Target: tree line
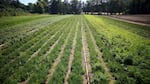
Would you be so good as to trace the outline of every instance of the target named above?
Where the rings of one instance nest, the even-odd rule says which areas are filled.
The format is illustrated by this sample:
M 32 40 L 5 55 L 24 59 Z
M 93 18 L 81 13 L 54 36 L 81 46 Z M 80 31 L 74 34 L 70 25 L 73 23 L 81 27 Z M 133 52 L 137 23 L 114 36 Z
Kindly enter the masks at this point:
M 27 5 L 22 4 L 19 0 L 0 0 L 0 15 L 4 14 L 5 15 L 16 15 L 20 13 L 28 12 L 33 13 L 38 13 L 43 14 L 41 13 L 59 14 L 81 14 L 82 12 L 87 13 L 91 13 L 91 14 L 95 12 L 100 13 L 98 14 L 105 13 L 109 13 L 111 14 L 116 13 L 133 14 L 150 14 L 150 1 L 148 0 L 88 0 L 85 2 L 81 2 L 81 0 L 70 0 L 72 1 L 64 0 L 65 1 L 59 0 L 37 0 L 37 2 L 35 3 L 30 3 Z
M 35 4 L 29 3 L 27 7 L 28 7 L 28 10 L 32 13 L 43 13 L 58 14 L 80 14 L 81 12 L 82 7 L 81 6 L 81 1 L 75 0 L 71 0 L 70 2 L 67 0 L 61 1 L 63 0 L 49 0 L 51 1 L 47 0 L 38 0 Z
M 114 13 L 118 13 L 131 14 L 150 14 L 150 0 L 88 0 L 83 9 L 85 13 L 86 12 L 99 12 L 112 13 L 110 14 Z

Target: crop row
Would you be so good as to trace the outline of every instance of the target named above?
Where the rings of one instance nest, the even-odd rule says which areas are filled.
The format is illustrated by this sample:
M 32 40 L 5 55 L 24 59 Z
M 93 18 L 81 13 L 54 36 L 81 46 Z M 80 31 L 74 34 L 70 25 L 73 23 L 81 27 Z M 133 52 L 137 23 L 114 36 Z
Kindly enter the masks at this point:
M 33 15 L 31 16 L 24 16 L 10 17 L 1 17 L 0 22 L 1 25 L 0 28 L 4 28 L 18 24 L 19 24 L 32 21 L 43 18 L 48 18 L 53 16 L 45 15 Z
M 48 68 L 55 58 L 55 56 L 56 58 L 55 53 L 59 51 L 59 47 L 63 44 L 63 39 L 66 37 L 68 29 L 67 31 L 64 31 L 64 34 L 60 34 L 63 33 L 61 29 L 61 31 L 59 35 L 56 36 L 60 36 L 56 38 L 51 40 L 50 43 L 41 49 L 43 51 L 39 52 L 39 53 L 36 57 L 28 62 L 23 66 L 18 69 L 19 71 L 11 76 L 7 79 L 7 82 L 21 82 L 26 81 L 30 83 L 36 83 L 34 82 L 39 83 L 44 82 L 44 79 L 46 75 L 44 75 L 48 72 L 45 72 L 49 69 Z M 59 39 L 58 44 L 57 42 L 58 46 L 57 44 L 53 49 L 50 46 L 55 44 L 56 40 L 57 40 Z M 67 24 L 64 26 L 62 26 L 62 29 L 66 27 L 67 25 Z M 53 50 L 49 53 L 48 52 L 52 49 Z M 43 53 L 40 52 L 45 52 Z M 15 78 L 16 80 L 14 80 Z M 17 76 L 17 79 L 16 78 Z
M 92 31 L 95 38 L 96 38 L 96 42 L 100 49 L 103 53 L 103 59 L 108 63 L 107 65 L 115 78 L 117 80 L 116 82 L 120 84 L 125 83 L 137 84 L 138 83 L 145 83 L 143 84 L 149 83 L 149 75 L 146 73 L 149 73 L 148 69 L 149 69 L 148 65 L 149 67 L 148 59 L 146 59 L 150 54 L 148 51 L 150 50 L 149 43 L 149 41 L 139 36 L 121 28 L 117 28 L 119 27 L 112 24 L 108 24 L 107 22 L 103 21 L 103 19 L 94 17 L 95 16 L 86 16 L 89 26 Z
M 15 33 L 13 32 L 12 31 L 13 34 L 11 34 L 13 37 L 12 37 L 8 40 L 11 40 L 11 42 L 6 42 L 6 46 L 9 46 L 7 48 L 3 50 L 2 55 L 6 55 L 10 53 L 8 52 L 12 52 L 14 48 L 19 47 L 21 47 L 19 46 L 27 42 L 33 38 L 34 37 L 40 34 L 42 34 L 42 32 L 43 32 L 49 28 L 48 26 L 46 27 L 40 26 L 41 27 L 43 28 L 38 31 L 37 32 L 33 32 L 30 36 L 29 34 L 28 36 L 23 33 L 22 35 L 22 33 L 20 34 L 19 35 L 17 31 L 16 35 L 17 33 L 17 35 L 13 36 Z M 38 25 L 36 24 L 32 24 L 32 23 L 28 25 L 23 26 L 31 29 L 33 28 L 31 27 L 35 27 L 37 30 L 39 28 L 39 23 L 40 24 L 39 22 Z M 26 30 L 26 28 L 22 28 L 22 26 L 21 24 L 19 28 L 21 29 L 25 29 Z M 53 26 L 53 24 L 48 24 L 49 26 Z M 9 37 L 9 35 L 7 34 L 4 35 Z M 9 29 L 10 31 L 14 29 Z M 1 38 L 4 39 L 4 38 L 5 37 Z M 4 32 L 1 34 L 2 35 Z M 37 25 L 38 27 L 36 27 Z M 26 33 L 28 32 L 24 32 Z
M 50 84 L 60 84 L 64 83 L 65 76 L 68 68 L 67 65 L 68 65 L 69 57 L 71 53 L 72 46 L 71 46 L 73 42 L 73 39 L 75 35 L 76 26 L 77 20 L 79 18 L 74 18 L 74 21 L 71 27 L 70 27 L 72 30 L 69 37 L 66 42 L 63 53 L 62 54 L 61 60 L 59 64 L 57 65 L 52 77 L 48 82 Z
M 8 59 L 6 60 L 10 61 L 8 60 L 13 60 L 15 58 L 20 56 L 20 52 L 23 52 L 31 50 L 35 45 L 36 47 L 36 44 L 44 39 L 43 37 L 45 36 L 46 38 L 47 36 L 44 35 L 50 35 L 48 37 L 49 37 L 55 33 L 59 28 L 60 27 L 59 24 L 64 24 L 64 23 L 62 20 L 61 23 L 58 23 L 53 26 L 54 25 L 49 25 L 52 27 L 48 27 L 44 29 L 46 31 L 43 31 L 35 36 L 33 37 L 32 35 L 32 38 L 28 41 L 25 43 L 24 44 L 20 42 L 18 43 L 16 43 L 16 45 L 9 48 L 2 52 L 2 54 L 5 56 L 1 56 L 1 61 L 0 61 L 2 65 L 1 64 L 1 68 L 4 64 L 10 63 L 4 60 Z M 21 45 L 23 46 L 18 46 Z M 49 32 L 50 31 L 52 32 Z
M 121 29 L 124 29 L 139 35 L 146 38 L 150 38 L 150 32 L 149 34 L 150 30 L 148 26 L 146 26 L 138 25 L 130 23 L 117 20 L 113 19 L 103 16 L 99 17 L 98 15 L 97 18 L 99 18 L 103 19 L 103 21 L 108 23 L 109 24 L 117 26 Z
M 90 57 L 90 61 L 92 69 L 92 74 L 93 74 L 90 80 L 91 83 L 94 84 L 103 83 L 104 84 L 108 84 L 108 79 L 109 81 L 108 77 L 105 72 L 103 68 L 102 66 L 101 68 L 102 65 L 99 59 L 99 57 L 98 53 L 97 53 L 95 48 L 94 43 L 92 40 L 92 38 L 90 34 L 90 30 L 86 21 L 85 20 L 84 18 L 84 22 L 86 33 L 86 37 L 88 37 L 87 40 L 89 49 Z M 93 40 L 95 40 L 94 38 Z
M 67 15 L 65 16 L 59 16 L 55 17 L 45 18 L 41 19 L 43 18 L 36 20 L 34 20 L 30 22 L 20 24 L 12 26 L 8 26 L 8 28 L 4 28 L 0 30 L 0 34 L 1 32 L 0 36 L 1 40 L 0 38 L 0 44 L 6 44 L 5 46 L 9 47 L 10 46 L 19 41 L 20 41 L 21 37 L 23 39 L 29 35 L 37 31 L 41 30 L 41 29 L 46 27 L 49 26 L 49 25 L 59 21 L 65 18 L 69 17 L 69 14 L 67 17 Z
M 20 66 L 24 66 L 22 65 L 26 64 L 26 62 L 30 57 L 32 55 L 41 47 L 44 43 L 45 42 L 49 39 L 50 39 L 50 38 L 52 34 L 52 33 L 51 34 L 49 30 L 49 32 L 41 39 L 39 39 L 39 40 L 34 46 L 29 49 L 28 48 L 26 52 L 22 52 L 21 55 L 22 56 L 20 56 L 16 59 L 15 60 L 15 61 L 2 68 L 1 71 L 3 72 L 8 69 L 8 72 L 2 73 L 1 74 L 2 77 L 5 73 L 5 76 L 0 78 L 6 79 L 5 78 L 6 76 L 6 78 L 13 73 L 15 73 L 19 67 Z M 51 39 L 52 40 L 47 43 L 47 44 L 50 43 L 51 43 L 52 46 L 53 41 L 55 41 L 57 39 L 61 32 L 60 33 L 56 33 L 56 35 Z M 55 31 L 51 31 L 51 32 L 55 33 L 55 32 L 59 31 L 57 30 L 59 29 L 60 32 L 63 28 L 60 29 L 60 28 L 57 29 Z M 49 48 L 47 45 L 43 46 L 44 47 L 40 50 L 44 50 L 42 49 L 46 50 L 44 48 L 46 46 Z M 54 28 L 56 27 L 51 27 Z M 10 66 L 11 64 L 11 68 Z
M 81 23 L 80 25 L 81 21 L 78 26 L 78 31 L 76 32 L 78 32 L 76 41 L 77 41 L 75 48 L 74 56 L 74 60 L 73 60 L 71 68 L 71 72 L 69 76 L 68 83 L 71 84 L 82 84 L 83 83 L 82 74 L 83 76 L 82 62 L 82 51 L 81 53 L 82 49 L 82 40 L 81 42 L 82 38 L 81 35 L 82 37 L 81 32 Z
M 9 63 L 6 61 L 5 60 L 7 59 L 9 61 L 14 59 L 15 58 L 20 56 L 20 52 L 24 52 L 28 51 L 35 46 L 36 46 L 36 44 L 44 39 L 43 37 L 49 37 L 55 33 L 59 28 L 56 27 L 60 25 L 58 24 L 55 26 L 51 26 L 51 28 L 47 28 L 43 33 L 42 31 L 39 35 L 38 33 L 35 37 L 34 34 L 31 38 L 33 39 L 31 39 L 25 43 L 24 44 L 20 42 L 21 43 L 16 43 L 15 46 L 13 46 L 9 48 L 2 52 L 3 56 L 2 55 L 1 59 L 0 63 L 1 61 L 1 67 L 5 64 Z M 48 35 L 50 36 L 45 36 Z M 21 45 L 23 46 L 18 46 Z M 49 32 L 50 31 L 52 32 Z
M 68 27 L 70 27 L 72 23 L 71 24 L 72 19 L 71 19 L 68 21 L 66 21 L 70 23 L 67 23 L 67 24 L 64 28 L 68 29 L 66 30 L 68 31 L 64 31 L 64 35 L 63 35 L 58 43 L 58 45 L 56 45 L 52 51 L 51 50 L 51 54 L 50 52 L 46 57 L 42 58 L 44 57 L 39 58 L 43 60 L 37 61 L 38 63 L 39 61 L 39 66 L 40 68 L 36 70 L 38 71 L 32 74 L 30 79 L 29 82 L 29 83 L 33 84 L 32 83 L 34 84 L 36 80 L 36 83 L 45 83 L 47 78 L 48 71 L 51 67 L 52 65 L 55 61 L 55 60 L 59 54 L 59 53 L 61 50 L 61 46 L 64 45 L 65 41 L 65 39 L 69 36 L 68 32 L 69 32 L 72 30 Z M 43 64 L 44 62 L 44 66 Z

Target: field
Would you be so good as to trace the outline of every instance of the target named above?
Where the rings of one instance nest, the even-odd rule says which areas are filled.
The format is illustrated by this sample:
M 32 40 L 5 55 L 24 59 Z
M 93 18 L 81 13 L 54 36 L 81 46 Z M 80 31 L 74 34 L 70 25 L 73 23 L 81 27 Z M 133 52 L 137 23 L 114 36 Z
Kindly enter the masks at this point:
M 111 15 L 111 17 L 115 17 L 114 18 L 128 22 L 141 25 L 146 26 L 150 26 L 150 15 L 144 15 L 140 14 L 142 15 Z
M 26 16 L 4 17 L 0 18 L 0 83 L 3 84 L 65 84 L 150 84 L 150 27 L 133 24 L 116 20 L 110 18 L 105 16 L 83 15 L 29 15 L 31 16 Z
M 148 24 L 150 24 L 150 15 L 111 15 L 114 17 L 127 20 L 132 21 L 143 23 Z

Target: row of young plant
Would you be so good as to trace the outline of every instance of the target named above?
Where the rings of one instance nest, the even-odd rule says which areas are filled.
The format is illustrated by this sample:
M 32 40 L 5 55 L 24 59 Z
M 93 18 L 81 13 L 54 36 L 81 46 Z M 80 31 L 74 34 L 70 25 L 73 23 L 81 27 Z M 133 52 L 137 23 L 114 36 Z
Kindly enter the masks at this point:
M 5 45 L 7 46 L 5 50 L 4 48 L 2 51 L 2 55 L 7 55 L 12 52 L 13 52 L 16 47 L 17 47 L 17 48 L 22 46 L 19 46 L 24 44 L 35 37 L 36 36 L 40 36 L 40 34 L 43 34 L 44 30 L 46 33 L 45 29 L 46 30 L 51 28 L 47 26 L 48 27 L 45 27 L 36 32 L 31 33 L 33 34 L 28 35 L 28 36 L 23 33 L 19 33 L 18 35 L 18 32 L 14 32 L 16 33 L 10 31 L 15 29 L 8 29 L 11 30 L 7 32 L 13 33 L 11 35 L 12 37 L 8 40 L 11 40 L 11 42 L 6 42 Z M 23 26 L 31 29 L 33 28 L 31 27 L 34 27 L 38 24 L 33 24 L 35 25 L 27 25 Z M 22 29 L 26 30 L 26 28 L 22 28 L 22 25 L 20 25 L 19 28 Z M 9 37 L 9 35 L 5 33 L 5 36 L 8 37 Z M 49 24 L 49 26 L 53 26 L 53 24 Z M 4 39 L 4 38 L 5 37 L 1 38 Z M 18 30 L 17 27 L 16 29 Z M 1 34 L 2 35 L 4 32 Z M 41 27 L 43 27 L 42 25 Z M 17 35 L 14 35 L 15 34 Z
M 49 74 L 49 72 L 48 72 L 52 65 L 55 61 L 55 60 L 61 51 L 62 44 L 63 45 L 64 45 L 67 38 L 68 38 L 69 34 L 69 32 L 73 31 L 72 30 L 71 27 L 73 23 L 72 24 L 73 18 L 69 18 L 71 19 L 68 21 L 64 21 L 67 22 L 67 25 L 63 28 L 68 30 L 63 32 L 65 33 L 64 34 L 58 43 L 58 46 L 57 44 L 53 50 L 52 50 L 50 54 L 49 53 L 46 57 L 42 58 L 44 57 L 39 58 L 44 60 L 40 60 L 39 63 L 40 68 L 36 70 L 38 71 L 34 73 L 33 72 L 29 81 L 30 84 L 34 84 L 36 80 L 36 83 L 45 83 L 47 79 L 47 74 Z M 41 63 L 46 63 L 44 65 Z
M 38 15 L 33 14 L 35 15 L 21 16 L 17 16 L 13 17 L 15 16 L 5 17 L 1 17 L 0 20 L 0 29 L 12 26 L 23 23 L 24 25 L 24 23 L 36 20 L 45 18 L 54 17 L 50 15 L 40 15 L 36 14 Z
M 149 83 L 150 74 L 148 74 L 149 72 L 149 68 L 148 66 L 150 65 L 148 62 L 148 57 L 150 54 L 148 51 L 150 51 L 150 47 L 149 45 L 150 41 L 143 38 L 139 36 L 121 28 L 112 24 L 108 24 L 107 22 L 103 21 L 103 19 L 94 17 L 95 16 L 86 16 L 87 19 L 89 23 L 89 25 L 92 31 L 95 38 L 96 38 L 96 42 L 100 49 L 103 53 L 103 57 L 108 66 L 113 74 L 116 80 L 117 80 L 116 83 L 121 84 L 139 84 L 143 83 L 145 84 Z
M 52 33 L 49 31 L 50 32 L 46 34 L 48 35 L 43 36 L 43 38 L 39 39 L 39 41 L 38 42 L 34 44 L 34 46 L 28 49 L 24 52 L 23 51 L 20 55 L 22 56 L 17 57 L 14 61 L 9 64 L 8 64 L 1 69 L 1 72 L 4 72 L 0 74 L 0 75 L 4 77 L 1 77 L 2 79 L 3 80 L 10 76 L 11 74 L 16 72 L 19 67 L 19 66 L 23 66 L 26 62 L 31 56 L 32 55 L 40 48 L 41 48 L 42 45 L 49 39 L 50 39 Z M 54 38 L 51 39 L 51 41 L 54 40 L 54 42 L 56 38 L 57 39 L 60 34 L 61 33 L 57 33 Z M 57 29 L 54 31 L 52 32 L 57 32 L 58 30 Z M 60 32 L 62 29 L 60 29 L 58 28 Z M 50 47 L 48 46 L 47 46 L 48 48 Z M 5 72 L 6 71 L 8 72 Z
M 87 41 L 90 55 L 90 60 L 92 71 L 92 76 L 90 80 L 91 84 L 97 84 L 101 83 L 104 84 L 108 84 L 109 82 L 108 76 L 106 75 L 104 70 L 101 66 L 101 62 L 100 62 L 98 53 L 96 51 L 94 44 L 90 35 L 90 32 L 88 31 L 90 31 L 86 21 L 85 22 L 85 18 L 84 17 L 84 22 L 86 35 L 87 39 L 86 37 Z
M 49 25 L 59 21 L 68 17 L 71 17 L 68 15 L 69 16 L 65 15 L 67 16 L 62 17 L 64 16 L 60 16 L 54 17 L 56 16 L 52 17 L 46 18 L 35 20 L 29 22 L 16 25 L 12 26 L 10 26 L 7 28 L 1 29 L 0 32 L 1 32 L 0 37 L 1 38 L 3 39 L 0 39 L 1 41 L 0 45 L 1 44 L 5 44 L 6 42 L 6 45 L 4 45 L 8 47 L 10 46 L 19 41 L 20 41 L 20 37 L 21 38 L 25 39 L 24 38 L 29 36 L 31 34 L 39 30 L 41 30 L 41 29 L 46 27 L 49 26 Z
M 15 42 L 21 39 L 18 38 L 17 39 L 14 37 L 19 37 L 21 38 L 26 36 L 26 34 L 30 31 L 28 30 L 32 30 L 36 28 L 36 29 L 40 29 L 42 27 L 46 27 L 44 23 L 48 23 L 47 24 L 49 23 L 46 21 L 50 21 L 52 17 L 43 18 L 39 19 L 35 19 L 35 20 L 23 23 L 24 22 L 20 23 L 19 23 L 11 25 L 9 24 L 13 24 L 12 23 L 17 21 L 17 17 L 14 17 L 16 18 L 12 18 L 16 20 L 12 21 L 11 20 L 11 19 L 8 19 L 8 21 L 3 21 L 7 23 L 4 23 L 9 25 L 5 26 L 1 26 L 4 27 L 0 29 L 0 34 L 1 32 L 0 37 L 1 38 L 3 39 L 0 40 L 0 44 L 7 43 L 7 45 L 9 46 L 10 45 L 13 45 L 14 43 Z M 2 23 L 0 23 L 0 25 L 5 25 Z M 22 18 L 21 15 L 20 17 Z M 9 42 L 9 45 L 8 45 L 8 44 Z M 43 20 L 44 19 L 46 20 Z
M 56 57 L 55 55 L 59 52 L 60 48 L 60 47 L 63 43 L 65 41 L 62 41 L 66 39 L 65 38 L 67 35 L 69 31 L 69 27 L 66 31 L 66 29 L 63 31 L 62 32 L 63 28 L 64 28 L 68 25 L 66 24 L 60 31 L 59 35 L 57 35 L 58 37 L 54 39 L 50 40 L 53 42 L 51 42 L 47 45 L 41 49 L 42 51 L 38 53 L 38 55 L 28 62 L 23 66 L 19 67 L 18 72 L 15 73 L 11 76 L 4 82 L 9 83 L 11 83 L 16 82 L 14 83 L 20 82 L 27 81 L 32 84 L 33 83 L 43 83 L 45 79 L 49 67 Z M 60 39 L 58 43 L 51 52 L 51 54 L 50 52 L 47 56 L 47 53 L 50 47 L 51 44 L 52 46 L 54 42 L 55 44 L 56 39 L 58 40 L 59 37 Z M 44 50 L 45 50 L 43 54 L 43 49 L 43 48 L 47 48 L 45 49 Z M 62 34 L 63 33 L 65 34 Z
M 67 64 L 68 66 L 69 57 L 71 53 L 72 46 L 74 35 L 75 37 L 76 26 L 78 18 L 77 16 L 76 16 L 73 21 L 74 22 L 70 28 L 72 28 L 73 29 L 71 33 L 69 38 L 68 39 L 67 43 L 66 43 L 64 51 L 62 55 L 60 63 L 56 66 L 55 73 L 54 71 L 52 78 L 47 82 L 50 84 L 63 84 L 64 82 L 65 77 L 68 69 L 68 68 Z
M 109 24 L 113 24 L 111 25 L 115 24 L 115 26 L 117 26 L 122 29 L 125 29 L 136 34 L 140 35 L 141 36 L 149 39 L 150 37 L 150 32 L 149 34 L 150 30 L 150 27 L 146 26 L 139 25 L 130 23 L 117 20 L 113 19 L 103 16 L 99 17 L 98 15 L 97 18 L 101 18 Z M 127 27 L 127 25 L 128 25 L 128 26 Z
M 81 30 L 81 24 L 79 24 L 78 29 L 77 33 L 78 31 L 76 42 L 77 40 L 76 44 L 74 56 L 74 60 L 73 60 L 71 68 L 71 72 L 69 76 L 68 83 L 71 84 L 82 84 L 83 82 L 82 76 L 84 73 L 82 67 L 82 39 L 81 35 L 82 37 Z
M 58 24 L 55 25 L 57 26 L 49 25 L 52 27 L 49 27 L 44 31 L 40 33 L 42 34 L 38 33 L 40 34 L 34 37 L 32 37 L 32 39 L 23 44 L 19 44 L 23 46 L 19 46 L 19 45 L 14 47 L 13 45 L 12 49 L 11 47 L 12 53 L 9 53 L 9 49 L 11 48 L 4 50 L 7 51 L 6 54 L 8 51 L 8 55 L 5 55 L 0 58 L 2 58 L 1 61 L 2 59 L 1 64 L 3 65 L 0 66 L 3 66 L 5 64 L 10 63 L 4 60 L 8 59 L 7 60 L 9 61 L 15 59 L 15 58 L 20 56 L 20 52 L 24 52 L 30 49 L 34 46 L 36 46 L 36 42 L 37 44 L 41 39 L 42 41 L 42 39 L 47 33 L 51 34 L 51 35 L 55 33 L 59 28 L 54 28 L 60 25 Z M 63 20 L 61 23 L 63 24 Z M 51 31 L 50 33 L 48 32 Z M 15 43 L 18 44 L 20 43 Z
M 46 31 L 41 31 L 41 33 L 39 32 L 33 35 L 33 37 L 31 34 L 31 38 L 29 35 L 29 38 L 25 39 L 21 42 L 14 43 L 16 44 L 14 45 L 13 45 L 3 51 L 2 54 L 0 61 L 1 63 L 1 67 L 0 65 L 1 68 L 5 65 L 9 63 L 9 61 L 10 61 L 19 57 L 20 56 L 20 52 L 25 52 L 29 50 L 33 47 L 36 46 L 37 43 L 41 40 L 42 40 L 43 37 L 49 34 L 49 36 L 54 34 L 55 32 L 59 30 L 60 29 L 56 27 L 60 25 L 58 24 L 54 24 L 57 26 L 49 25 L 52 27 L 48 27 L 44 29 Z M 7 62 L 6 60 L 7 58 Z M 49 32 L 50 31 L 52 32 Z

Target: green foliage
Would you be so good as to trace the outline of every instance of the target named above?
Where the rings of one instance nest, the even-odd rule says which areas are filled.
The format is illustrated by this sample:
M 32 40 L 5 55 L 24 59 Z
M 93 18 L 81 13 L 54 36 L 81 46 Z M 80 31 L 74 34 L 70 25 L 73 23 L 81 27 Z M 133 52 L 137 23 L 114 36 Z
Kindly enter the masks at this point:
M 124 64 L 128 65 L 132 65 L 133 63 L 133 58 L 131 56 L 127 56 L 129 57 L 124 58 Z
M 144 33 L 148 35 L 150 35 L 146 32 L 139 32 L 140 30 L 145 31 L 149 31 L 148 27 L 145 28 L 147 29 L 143 29 L 144 26 L 142 26 L 130 24 L 128 26 L 131 29 L 127 29 L 127 28 L 128 27 L 124 25 L 128 23 L 121 22 L 114 20 L 112 22 L 112 20 L 106 17 L 88 16 L 86 16 L 87 20 L 89 21 L 89 25 L 92 31 L 95 38 L 96 38 L 96 42 L 99 47 L 102 47 L 104 57 L 103 55 L 105 62 L 108 62 L 108 66 L 110 69 L 110 70 L 114 75 L 117 81 L 117 83 L 122 84 L 135 84 L 143 82 L 149 83 L 147 82 L 148 80 L 146 79 L 150 76 L 146 75 L 146 74 L 149 68 L 149 64 L 148 62 L 149 58 L 146 56 L 149 56 L 150 55 L 148 51 L 150 49 L 149 42 L 150 42 L 149 39 L 145 39 L 148 37 L 140 34 Z M 133 72 L 128 72 L 129 68 L 128 68 L 129 66 L 133 67 L 133 71 L 131 70 Z M 145 57 L 146 58 L 148 59 L 146 61 Z M 136 34 L 135 32 L 138 32 Z M 135 31 L 134 33 L 133 30 Z M 99 33 L 94 33 L 97 32 Z M 107 18 L 107 20 L 105 19 Z M 134 70 L 135 69 L 137 70 Z
M 93 75 L 91 82 L 91 84 L 100 84 L 100 83 L 104 84 L 108 84 L 108 80 L 107 75 L 106 75 L 101 72 L 95 72 Z

